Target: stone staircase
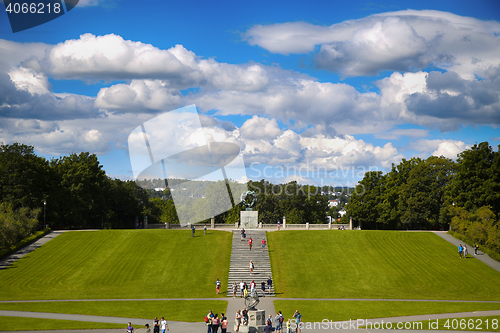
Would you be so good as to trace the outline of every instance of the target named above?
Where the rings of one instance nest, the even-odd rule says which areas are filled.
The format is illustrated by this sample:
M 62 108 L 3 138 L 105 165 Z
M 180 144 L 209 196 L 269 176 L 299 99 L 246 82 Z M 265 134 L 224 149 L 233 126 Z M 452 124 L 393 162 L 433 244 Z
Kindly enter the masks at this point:
M 237 297 L 240 297 L 239 285 L 242 280 L 247 283 L 250 292 L 250 282 L 254 279 L 259 297 L 274 297 L 274 282 L 269 294 L 267 287 L 267 279 L 272 276 L 271 268 L 267 244 L 265 250 L 262 252 L 262 239 L 266 239 L 267 243 L 266 232 L 263 230 L 253 230 L 246 230 L 246 240 L 241 240 L 240 230 L 233 230 L 233 237 L 231 257 L 227 293 L 228 297 L 233 297 L 232 290 L 233 281 L 237 283 Z M 264 295 L 261 290 L 261 282 L 266 281 L 266 292 Z M 249 265 L 250 259 L 254 264 L 254 269 L 252 274 L 250 274 Z M 253 243 L 252 250 L 249 250 L 248 238 L 252 237 Z

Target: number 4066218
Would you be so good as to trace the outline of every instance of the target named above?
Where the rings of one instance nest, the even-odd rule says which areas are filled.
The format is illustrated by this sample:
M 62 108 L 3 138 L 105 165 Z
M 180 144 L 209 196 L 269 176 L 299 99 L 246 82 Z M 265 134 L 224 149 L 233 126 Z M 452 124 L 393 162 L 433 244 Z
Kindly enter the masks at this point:
M 6 8 L 6 12 L 10 13 L 21 14 L 19 13 L 28 14 L 26 13 L 35 14 L 55 13 L 57 14 L 61 12 L 61 3 L 56 3 L 52 4 L 50 3 L 44 4 L 46 3 L 21 3 L 23 4 L 17 3 L 9 3 Z
M 479 318 L 477 319 L 447 319 L 444 325 L 446 329 L 458 330 L 459 329 L 463 330 L 467 329 L 472 330 L 479 330 L 498 329 L 499 325 L 499 319 L 483 319 Z

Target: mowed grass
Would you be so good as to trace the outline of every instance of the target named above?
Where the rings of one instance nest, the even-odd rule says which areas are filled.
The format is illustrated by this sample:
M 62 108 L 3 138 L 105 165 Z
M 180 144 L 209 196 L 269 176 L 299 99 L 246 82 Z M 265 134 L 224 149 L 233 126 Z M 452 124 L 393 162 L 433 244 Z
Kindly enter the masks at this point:
M 127 326 L 126 324 L 99 323 L 87 322 L 83 322 L 68 320 L 41 319 L 39 318 L 13 317 L 8 317 L 0 316 L 0 330 L 5 331 L 15 331 L 38 330 L 72 330 L 95 329 L 121 329 L 125 330 Z
M 163 315 L 167 321 L 198 322 L 202 322 L 204 317 L 210 310 L 218 314 L 226 312 L 228 302 L 224 300 L 186 300 L 156 301 L 143 300 L 139 301 L 77 301 L 67 302 L 63 301 L 59 302 L 28 302 L 0 303 L 0 310 L 38 312 L 42 312 L 68 314 L 87 315 L 130 318 L 142 318 L 151 325 L 152 319 L 155 317 L 161 318 Z M 2 327 L 0 323 L 0 332 Z
M 302 316 L 302 321 L 307 322 L 320 322 L 325 319 L 329 321 L 344 321 L 349 320 L 381 318 L 405 316 L 449 313 L 452 318 L 452 313 L 495 310 L 500 310 L 500 303 L 453 302 L 384 301 L 334 301 L 290 300 L 275 300 L 274 304 L 276 311 L 282 311 L 286 319 L 291 319 L 296 309 L 299 309 Z
M 336 231 L 281 231 L 268 233 L 271 262 L 276 291 L 280 297 L 313 298 L 350 298 L 472 300 L 500 300 L 500 273 L 474 258 L 466 259 L 459 259 L 456 247 L 434 234 L 427 232 L 373 231 Z
M 192 239 L 190 230 L 104 230 L 100 231 L 83 231 L 67 232 L 59 236 L 0 272 L 0 300 L 95 299 L 216 297 L 214 283 L 217 278 L 221 280 L 223 286 L 227 284 L 232 238 L 232 233 L 220 231 L 211 231 L 205 237 L 200 233 Z

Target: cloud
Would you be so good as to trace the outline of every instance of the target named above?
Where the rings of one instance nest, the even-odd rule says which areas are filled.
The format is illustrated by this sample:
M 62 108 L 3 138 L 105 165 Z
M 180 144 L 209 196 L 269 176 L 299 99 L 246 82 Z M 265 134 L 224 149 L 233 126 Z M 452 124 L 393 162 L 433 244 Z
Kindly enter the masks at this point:
M 443 156 L 452 159 L 456 159 L 458 154 L 463 151 L 470 148 L 472 146 L 466 144 L 462 141 L 452 140 L 433 140 L 424 139 L 411 143 L 409 146 L 410 149 L 414 149 L 418 151 L 423 153 L 423 156 Z
M 180 90 L 169 88 L 166 82 L 158 80 L 132 80 L 130 84 L 120 84 L 114 85 L 108 88 L 102 88 L 97 95 L 94 106 L 98 108 L 102 108 L 107 110 L 136 111 L 148 112 L 148 110 L 165 110 L 172 109 L 180 105 L 181 101 Z
M 246 121 L 240 128 L 240 132 L 243 138 L 250 139 L 273 139 L 282 134 L 282 129 L 281 131 L 276 120 L 272 119 L 262 118 L 257 116 L 253 116 L 252 118 Z
M 498 55 L 500 51 L 500 22 L 484 21 L 473 18 L 460 16 L 445 12 L 429 10 L 418 11 L 414 10 L 407 10 L 373 15 L 357 20 L 351 20 L 329 26 L 320 26 L 299 22 L 254 26 L 244 34 L 244 38 L 252 45 L 257 45 L 275 53 L 287 54 L 292 53 L 312 53 L 317 45 L 321 47 L 314 57 L 316 67 L 340 73 L 344 77 L 351 76 L 374 75 L 384 70 L 403 71 L 414 71 L 423 69 L 432 64 L 443 69 L 455 71 L 463 78 L 472 79 L 475 75 L 483 76 L 489 68 L 498 66 L 500 62 Z

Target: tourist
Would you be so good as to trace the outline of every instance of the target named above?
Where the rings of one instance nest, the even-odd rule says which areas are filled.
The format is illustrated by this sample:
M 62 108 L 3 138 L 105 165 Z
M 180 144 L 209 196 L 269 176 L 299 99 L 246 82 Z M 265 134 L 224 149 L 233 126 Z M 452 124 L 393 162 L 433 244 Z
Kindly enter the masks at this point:
M 241 240 L 243 241 L 245 238 L 246 237 L 245 230 L 243 227 L 240 232 L 241 232 Z
M 270 325 L 266 325 L 264 328 L 264 333 L 272 333 L 272 326 Z
M 168 324 L 162 315 L 160 323 L 161 328 L 161 332 L 164 333 L 165 333 L 165 330 L 169 331 Z
M 252 243 L 253 241 L 251 237 L 250 237 L 248 242 L 249 244 L 249 250 L 253 249 L 252 248 Z
M 159 324 L 160 325 L 159 321 L 157 317 L 155 317 L 154 322 L 153 329 L 153 333 L 159 333 L 160 328 Z
M 241 280 L 240 285 L 240 298 L 242 298 L 243 297 L 245 284 L 243 280 Z
M 233 299 L 236 298 L 237 288 L 236 282 L 233 282 L 232 288 L 233 298 Z
M 280 229 L 280 221 L 277 222 L 277 228 L 279 232 Z
M 192 233 L 192 239 L 194 237 L 195 231 L 195 227 L 192 223 L 191 227 Z
M 205 318 L 205 321 L 207 325 L 207 333 L 211 333 L 212 331 L 212 322 L 213 314 L 211 309 Z
M 278 314 L 280 318 L 279 317 L 280 321 L 280 332 L 282 333 L 283 331 L 283 325 L 284 317 L 281 311 L 279 311 Z
M 148 323 L 145 324 L 146 332 L 147 333 L 151 333 L 151 331 Z
M 244 286 L 244 297 L 245 299 L 248 295 L 248 287 L 245 281 Z
M 477 254 L 478 246 L 475 242 L 473 246 L 475 254 L 477 257 Z
M 262 281 L 261 284 L 261 289 L 263 297 L 265 295 L 266 285 L 265 281 Z
M 219 279 L 218 277 L 215 283 L 216 285 L 216 294 L 219 294 L 220 290 L 220 287 L 221 283 Z
M 255 294 L 256 286 L 256 282 L 255 284 L 254 280 L 252 280 L 250 286 L 251 294 L 252 298 Z
M 286 324 L 287 332 L 285 333 L 291 333 L 291 321 L 289 318 Z
M 218 314 L 215 314 L 213 319 L 212 320 L 212 333 L 217 333 L 219 326 L 220 322 L 219 319 Z
M 207 235 L 207 227 L 205 223 L 204 226 L 204 235 Z
M 131 324 L 131 322 L 129 322 L 128 325 L 127 329 L 127 333 L 133 333 L 134 329 Z
M 269 294 L 271 293 L 272 283 L 272 279 L 270 276 L 269 279 L 267 281 L 268 292 Z
M 268 326 L 272 326 L 272 316 L 270 313 L 266 321 L 266 325 Z
M 265 239 L 262 239 L 262 251 L 264 252 L 265 251 L 266 241 Z
M 468 253 L 467 247 L 464 243 L 463 251 L 463 255 L 464 259 L 465 259 Z
M 300 333 L 301 329 L 300 327 L 301 319 L 301 313 L 300 315 L 299 310 L 296 310 L 295 315 L 294 313 L 293 317 L 295 320 L 296 326 L 297 324 L 296 333 Z
M 254 269 L 254 265 L 252 261 L 252 259 L 249 264 L 250 274 L 252 274 Z
M 274 322 L 275 332 L 278 332 L 280 329 L 280 321 L 281 319 L 279 314 L 278 312 L 274 318 Z
M 235 317 L 236 323 L 236 327 L 237 325 L 236 331 L 237 333 L 239 332 L 239 328 L 241 324 L 242 317 L 241 312 L 239 309 L 236 313 Z
M 248 312 L 245 307 L 244 307 L 242 311 L 243 325 L 247 325 L 248 323 Z
M 226 333 L 227 329 L 228 322 L 227 317 L 222 317 L 221 327 L 221 331 L 222 333 Z
M 462 244 L 460 244 L 458 248 L 458 252 L 461 259 L 462 258 L 463 250 Z

